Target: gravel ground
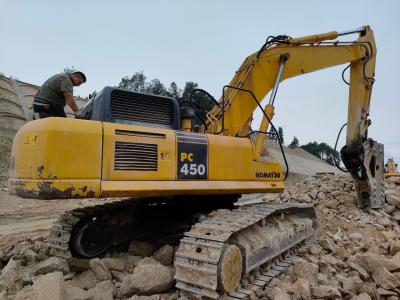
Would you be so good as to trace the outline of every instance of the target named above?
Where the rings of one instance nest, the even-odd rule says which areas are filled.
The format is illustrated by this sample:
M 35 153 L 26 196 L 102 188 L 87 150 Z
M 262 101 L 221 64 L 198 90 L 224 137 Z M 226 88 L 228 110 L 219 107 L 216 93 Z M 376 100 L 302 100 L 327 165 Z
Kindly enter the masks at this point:
M 306 251 L 302 253 L 287 270 L 258 292 L 256 298 L 265 300 L 270 299 L 383 299 L 394 300 L 400 298 L 400 179 L 392 178 L 385 183 L 387 199 L 384 208 L 372 211 L 359 210 L 356 205 L 356 199 L 351 179 L 346 176 L 327 175 L 317 178 L 309 178 L 289 188 L 275 200 L 271 200 L 259 193 L 258 198 L 265 201 L 300 202 L 313 204 L 317 213 L 318 223 L 317 241 Z M 0 279 L 0 299 L 108 299 L 167 300 L 186 299 L 186 296 L 174 288 L 174 278 L 173 258 L 176 245 L 168 245 L 152 244 L 140 241 L 132 241 L 128 248 L 111 251 L 103 257 L 90 260 L 63 259 L 51 256 L 47 247 L 45 235 L 32 233 L 0 237 L 0 260 L 2 268 Z
M 96 199 L 43 201 L 18 198 L 7 194 L 7 171 L 12 139 L 0 138 L 0 300 L 21 299 L 53 299 L 76 300 L 83 299 L 186 300 L 186 296 L 174 288 L 174 275 L 173 258 L 177 245 L 157 244 L 134 240 L 125 248 L 115 249 L 102 257 L 90 260 L 66 259 L 51 256 L 46 243 L 48 226 L 65 210 L 100 203 Z M 357 208 L 355 194 L 351 178 L 341 175 L 325 175 L 321 177 L 311 177 L 291 186 L 278 197 L 270 197 L 258 193 L 252 201 L 281 202 L 299 202 L 312 204 L 316 210 L 318 222 L 317 241 L 306 251 L 302 253 L 287 270 L 256 293 L 258 299 L 294 300 L 303 299 L 350 299 L 357 300 L 380 299 L 397 300 L 400 296 L 400 178 L 388 178 L 385 183 L 386 203 L 383 209 L 363 211 Z

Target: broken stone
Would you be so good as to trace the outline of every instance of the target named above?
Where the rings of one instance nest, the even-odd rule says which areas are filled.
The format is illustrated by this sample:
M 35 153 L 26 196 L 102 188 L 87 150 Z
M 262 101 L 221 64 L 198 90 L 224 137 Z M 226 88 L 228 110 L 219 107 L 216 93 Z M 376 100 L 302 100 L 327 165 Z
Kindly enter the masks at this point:
M 327 258 L 327 256 L 325 256 L 321 258 L 318 263 L 319 268 L 319 272 L 326 274 L 330 274 L 334 275 L 336 273 L 336 269 L 333 267 L 331 265 Z
M 321 286 L 313 287 L 312 288 L 312 293 L 315 298 L 330 299 L 340 299 L 342 298 L 342 294 L 340 292 L 338 288 L 336 288 L 329 286 L 319 285 Z
M 294 279 L 296 280 L 302 278 L 306 279 L 311 285 L 317 285 L 318 283 L 318 275 L 319 269 L 318 265 L 311 263 L 308 262 L 303 259 L 299 258 L 296 258 L 294 262 L 293 271 Z
M 158 293 L 162 293 L 166 291 L 173 286 L 174 281 L 173 276 L 174 272 L 172 268 L 167 267 L 160 264 L 157 265 L 153 264 L 148 264 L 144 265 L 138 265 L 135 269 L 133 274 L 125 277 L 121 285 L 120 291 L 123 295 L 130 296 L 134 293 L 138 294 L 147 295 Z
M 393 219 L 399 222 L 400 222 L 400 210 L 396 210 L 398 211 L 393 212 L 392 217 Z
M 32 286 L 30 285 L 28 286 L 26 286 L 19 291 L 15 296 L 14 300 L 27 300 L 36 299 L 33 297 L 35 297 Z M 2 296 L 1 298 L 1 292 L 0 295 L 0 300 L 6 300 L 11 299 L 4 294 L 3 298 Z
M 10 294 L 16 294 L 22 287 L 22 283 L 21 279 L 20 272 L 21 265 L 19 261 L 16 261 L 12 259 L 10 259 L 6 266 L 2 269 L 1 276 L 3 283 L 7 289 Z
M 362 233 L 358 232 L 354 232 L 349 235 L 350 240 L 355 241 L 355 242 L 360 240 L 365 236 Z
M 138 255 L 144 257 L 151 256 L 154 251 L 154 246 L 151 244 L 147 242 L 139 241 L 132 241 L 130 244 L 129 249 L 128 251 L 136 255 Z
M 111 275 L 110 271 L 107 267 L 103 261 L 98 258 L 94 258 L 89 261 L 89 263 L 93 271 L 96 276 L 100 281 L 104 281 L 110 279 L 111 279 Z
M 345 261 L 348 260 L 351 255 L 351 254 L 348 250 L 343 247 L 337 247 L 337 250 L 336 254 L 338 258 L 340 258 Z
M 322 273 L 318 273 L 318 284 L 323 285 L 330 285 L 330 281 L 327 275 Z
M 113 278 L 117 279 L 120 282 L 122 282 L 125 277 L 128 274 L 125 274 L 125 273 L 114 270 L 110 270 L 111 273 Z
M 372 277 L 377 284 L 386 289 L 393 289 L 399 286 L 400 285 L 400 281 L 384 267 L 380 266 L 382 267 L 378 267 L 372 274 Z
M 99 280 L 95 274 L 92 270 L 87 270 L 75 276 L 71 281 L 72 285 L 86 290 L 91 288 L 95 286 L 99 281 Z
M 335 254 L 337 249 L 336 246 L 336 245 L 329 237 L 325 237 L 319 241 L 319 244 L 327 251 Z
M 336 209 L 337 208 L 339 204 L 337 200 L 333 199 L 330 200 L 325 203 L 325 207 L 332 209 Z
M 103 281 L 99 283 L 94 287 L 87 291 L 87 293 L 92 299 L 101 300 L 113 300 L 115 291 L 112 283 L 111 280 L 106 280 L 108 281 Z
M 136 267 L 137 263 L 143 258 L 139 256 L 131 256 L 131 255 L 127 257 L 126 261 L 128 266 L 131 266 Z
M 301 202 L 311 203 L 312 201 L 311 197 L 307 194 L 303 194 L 305 195 L 301 195 L 299 201 L 300 199 L 300 203 Z
M 161 263 L 157 261 L 152 257 L 144 257 L 146 258 L 141 259 L 137 262 L 136 266 L 144 265 L 155 264 L 153 265 L 158 265 Z
M 316 199 L 318 194 L 318 189 L 313 189 L 313 190 L 308 193 L 308 194 L 312 199 Z
M 351 277 L 349 278 L 343 282 L 343 289 L 346 291 L 348 291 L 354 294 L 358 294 L 363 282 L 360 278 L 356 277 Z
M 377 223 L 383 226 L 388 227 L 392 225 L 390 224 L 392 224 L 390 219 L 386 217 L 382 217 L 377 219 Z
M 366 293 L 373 299 L 379 299 L 379 295 L 377 291 L 376 284 L 372 282 L 368 283 L 363 283 L 361 287 L 360 286 L 359 294 Z
M 385 205 L 384 207 L 384 211 L 389 214 L 392 214 L 396 209 L 397 208 L 393 205 Z
M 23 255 L 28 263 L 29 264 L 33 264 L 39 261 L 39 255 L 37 253 L 30 249 L 29 249 L 25 251 Z
M 392 205 L 398 208 L 400 208 L 400 196 L 396 194 L 396 192 L 392 193 L 394 192 L 387 193 L 389 192 L 385 192 L 386 196 L 386 202 L 387 202 Z
M 363 293 L 363 294 L 358 295 L 351 298 L 351 300 L 371 300 L 371 298 L 367 293 Z
M 385 257 L 385 256 L 369 253 L 365 253 L 367 254 L 360 254 L 356 256 L 356 263 L 364 269 L 371 274 L 377 269 L 381 266 L 385 267 L 388 271 L 393 271 L 400 268 L 400 255 L 397 259 L 395 255 L 395 257 L 391 259 Z
M 33 291 L 33 295 L 32 299 L 41 299 L 64 300 L 64 286 L 63 273 L 58 271 L 46 274 L 37 278 L 32 286 Z
M 0 300 L 9 300 L 9 299 L 5 290 L 4 290 L 0 292 Z
M 367 271 L 362 268 L 362 267 L 357 264 L 353 262 L 350 262 L 349 265 L 349 267 L 358 272 L 358 273 L 360 277 L 363 281 L 367 281 L 370 277 Z
M 113 270 L 120 271 L 124 271 L 125 269 L 125 261 L 120 259 L 110 258 L 103 258 L 102 260 L 108 268 L 108 269 Z
M 174 250 L 172 246 L 168 245 L 164 245 L 153 254 L 154 259 L 161 263 L 162 264 L 167 266 L 172 264 L 173 260 L 173 252 Z
M 378 288 L 377 291 L 380 296 L 396 296 L 397 293 L 396 292 L 387 290 L 383 288 Z
M 320 247 L 315 244 L 312 244 L 309 249 L 309 252 L 314 255 L 317 256 L 321 253 L 321 251 Z
M 273 299 L 276 300 L 291 300 L 291 297 L 285 292 L 284 291 L 277 288 L 275 288 L 273 289 L 277 291 L 274 294 Z
M 172 300 L 172 299 L 160 297 L 162 296 L 157 294 L 155 295 L 148 296 L 140 295 L 135 295 L 127 299 L 128 300 Z M 189 299 L 185 297 L 181 297 L 182 299 L 180 300 L 189 300 Z M 177 296 L 174 300 L 178 299 L 178 297 Z
M 63 297 L 64 295 L 64 300 L 85 300 L 89 298 L 86 291 L 76 286 L 72 285 L 69 283 L 65 283 Z
M 302 300 L 303 299 L 306 300 L 310 300 L 311 298 L 311 291 L 310 284 L 306 279 L 300 278 L 297 281 L 291 285 L 288 290 L 291 293 L 296 293 L 300 295 Z
M 59 271 L 67 275 L 70 271 L 69 267 L 65 259 L 64 258 L 56 257 L 51 257 L 41 262 L 35 266 L 32 270 L 32 274 L 35 275 L 45 274 L 47 273 Z
M 317 195 L 317 199 L 322 201 L 326 200 L 326 196 L 324 192 L 320 191 Z

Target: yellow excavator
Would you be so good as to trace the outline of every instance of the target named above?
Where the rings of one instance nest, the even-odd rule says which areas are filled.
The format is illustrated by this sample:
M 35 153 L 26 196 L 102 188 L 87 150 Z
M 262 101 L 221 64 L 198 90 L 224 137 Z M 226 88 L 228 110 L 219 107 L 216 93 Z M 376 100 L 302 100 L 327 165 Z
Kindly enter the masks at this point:
M 197 90 L 179 107 L 176 99 L 106 87 L 79 112 L 78 119 L 50 118 L 29 122 L 19 130 L 14 139 L 10 163 L 10 191 L 18 196 L 47 200 L 59 198 L 117 198 L 104 204 L 72 210 L 61 216 L 51 229 L 48 241 L 54 254 L 66 257 L 92 257 L 100 255 L 113 246 L 131 239 L 149 238 L 162 234 L 183 236 L 175 255 L 176 287 L 190 294 L 215 299 L 226 297 L 236 299 L 248 298 L 286 268 L 299 248 L 316 239 L 316 216 L 312 205 L 289 203 L 260 203 L 238 206 L 233 205 L 240 195 L 254 193 L 281 193 L 284 189 L 284 182 L 289 173 L 287 162 L 285 171 L 278 162 L 261 155 L 268 130 L 278 134 L 272 122 L 275 101 L 279 85 L 283 80 L 330 67 L 348 63 L 350 68 L 349 95 L 346 144 L 341 151 L 342 160 L 353 178 L 359 206 L 363 208 L 378 208 L 383 206 L 383 146 L 368 137 L 370 97 L 374 81 L 376 50 L 373 33 L 368 25 L 354 30 L 343 32 L 333 32 L 297 38 L 282 35 L 269 37 L 259 50 L 246 58 L 229 84 L 223 87 L 222 96 L 218 101 L 203 90 Z M 253 112 L 258 108 L 262 109 L 263 117 L 259 130 L 249 130 Z M 193 99 L 196 93 L 202 93 L 213 101 L 214 107 L 208 111 Z M 339 41 L 338 37 L 357 33 L 357 39 L 353 41 Z M 196 129 L 192 124 L 195 117 L 201 120 L 202 126 Z M 269 101 L 263 109 L 261 102 L 270 91 Z
M 385 164 L 384 178 L 395 177 L 400 177 L 400 173 L 397 169 L 397 163 L 392 159 L 394 158 L 390 158 L 386 161 L 388 162 Z

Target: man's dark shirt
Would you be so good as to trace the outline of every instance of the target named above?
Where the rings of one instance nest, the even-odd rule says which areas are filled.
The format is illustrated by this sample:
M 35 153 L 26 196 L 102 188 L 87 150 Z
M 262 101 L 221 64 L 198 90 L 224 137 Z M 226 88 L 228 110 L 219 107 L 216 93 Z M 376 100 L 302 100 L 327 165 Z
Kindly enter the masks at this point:
M 66 101 L 64 96 L 64 92 L 68 92 L 73 93 L 73 85 L 71 75 L 66 73 L 61 73 L 53 76 L 48 79 L 44 83 L 40 88 L 37 93 L 35 97 L 36 98 L 43 101 L 48 102 L 53 105 L 62 107 L 66 106 Z

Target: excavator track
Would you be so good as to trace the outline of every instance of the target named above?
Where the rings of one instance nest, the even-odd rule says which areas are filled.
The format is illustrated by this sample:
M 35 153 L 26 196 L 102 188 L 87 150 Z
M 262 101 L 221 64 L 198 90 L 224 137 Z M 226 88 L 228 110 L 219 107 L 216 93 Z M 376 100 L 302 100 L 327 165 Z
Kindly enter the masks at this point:
M 274 277 L 279 275 L 292 262 L 294 253 L 314 240 L 316 235 L 316 217 L 314 209 L 310 205 L 294 204 L 277 204 L 263 203 L 240 207 L 234 210 L 218 210 L 205 220 L 192 226 L 191 230 L 185 234 L 175 255 L 176 287 L 194 297 L 204 297 L 214 299 L 246 299 L 259 291 Z
M 48 240 L 48 244 L 53 255 L 68 258 L 72 257 L 89 258 L 101 255 L 111 247 L 133 239 L 144 239 L 154 237 L 162 238 L 181 237 L 199 217 L 219 208 L 232 207 L 239 196 L 235 195 L 221 196 L 218 201 L 213 201 L 208 197 L 191 197 L 189 206 L 186 197 L 164 197 L 119 199 L 113 202 L 71 210 L 60 216 L 50 229 Z

